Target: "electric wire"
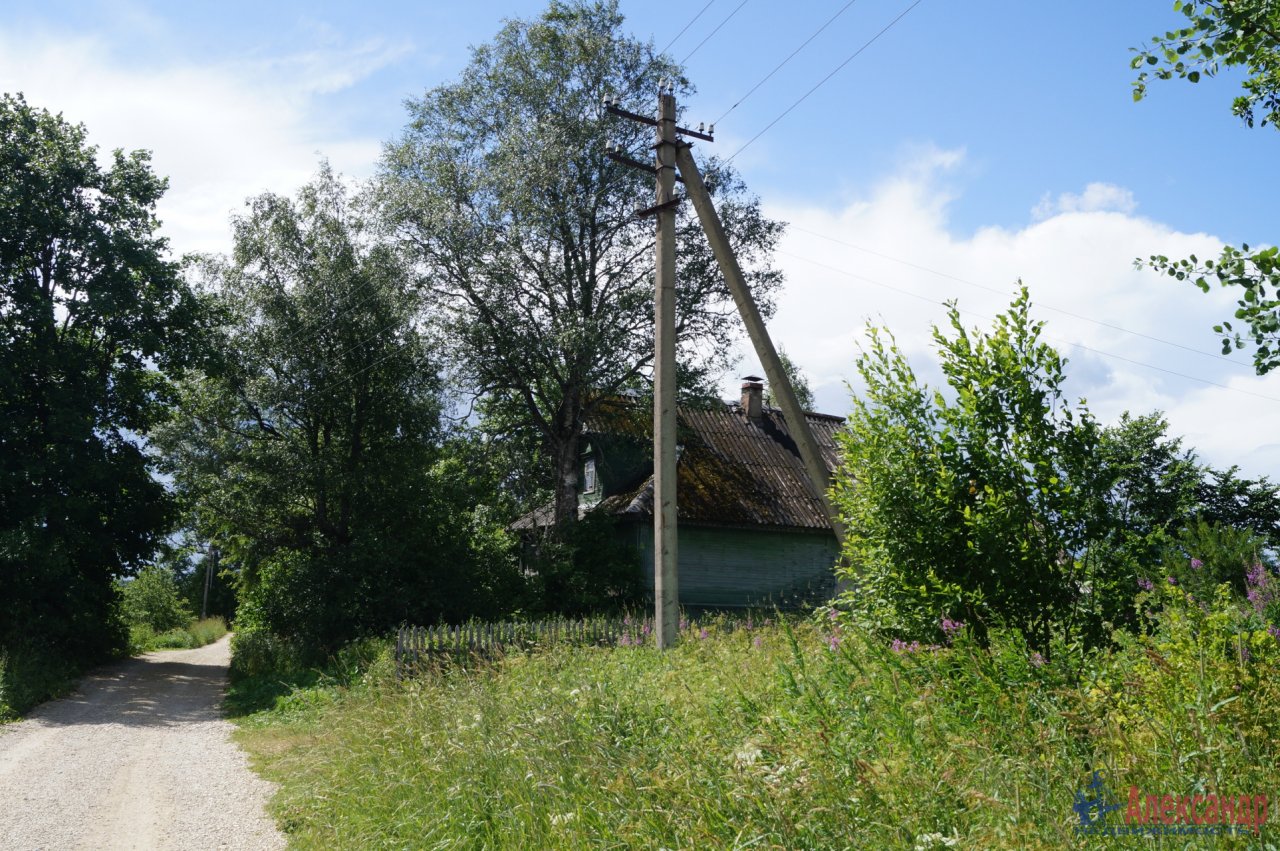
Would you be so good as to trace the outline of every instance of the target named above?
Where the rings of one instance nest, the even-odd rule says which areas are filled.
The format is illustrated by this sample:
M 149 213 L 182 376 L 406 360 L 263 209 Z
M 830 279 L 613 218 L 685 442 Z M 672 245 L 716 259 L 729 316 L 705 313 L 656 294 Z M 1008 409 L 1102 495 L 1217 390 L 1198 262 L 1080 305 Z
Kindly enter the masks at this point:
M 746 4 L 749 0 L 742 0 L 742 2 L 722 20 L 720 24 L 718 25 L 681 60 L 679 64 L 682 66 L 695 54 L 729 22 Z
M 854 4 L 857 0 L 850 0 L 813 33 L 789 55 L 776 66 L 763 78 L 754 85 L 740 98 L 720 116 L 710 123 L 714 125 L 721 123 L 724 118 L 735 110 L 740 104 L 744 102 L 759 88 L 770 79 L 838 18 Z
M 1045 334 L 1046 338 L 1109 358 L 1206 385 L 1280 404 L 1280 397 L 1271 396 L 1173 370 L 1113 353 L 1055 335 Z M 777 253 L 802 261 L 935 306 L 950 307 L 946 302 L 916 293 L 794 253 L 778 249 Z M 954 308 L 960 313 L 991 322 L 992 316 L 957 306 Z
M 924 0 L 916 0 L 883 28 L 863 44 L 816 84 L 795 101 L 773 120 L 726 159 L 725 163 L 731 162 L 748 147 L 756 141 L 841 70 L 892 28 Z
M 1153 335 L 1131 329 L 1069 310 L 1038 302 L 1040 308 L 1113 330 L 1162 344 L 1226 363 L 1241 369 L 1252 370 L 1252 366 L 1218 353 L 1207 351 Z M 1002 295 L 1007 293 L 1003 290 L 918 264 L 801 227 L 790 225 L 790 229 L 866 253 L 873 256 L 989 292 Z
M 715 0 L 709 0 L 693 18 L 689 20 L 681 30 L 660 50 L 654 56 L 660 56 L 673 46 L 696 21 L 714 4 Z

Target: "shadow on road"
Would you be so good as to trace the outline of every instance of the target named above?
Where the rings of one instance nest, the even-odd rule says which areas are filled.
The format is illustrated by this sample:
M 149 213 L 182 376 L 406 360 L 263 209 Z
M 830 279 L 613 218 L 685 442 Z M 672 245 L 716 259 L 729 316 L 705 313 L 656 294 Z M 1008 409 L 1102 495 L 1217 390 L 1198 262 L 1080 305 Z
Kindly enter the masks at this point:
M 227 665 L 142 658 L 129 660 L 99 669 L 82 680 L 76 691 L 64 698 L 45 705 L 32 712 L 27 718 L 47 726 L 94 725 L 156 726 L 161 727 L 215 720 L 220 717 L 219 707 L 226 684 Z

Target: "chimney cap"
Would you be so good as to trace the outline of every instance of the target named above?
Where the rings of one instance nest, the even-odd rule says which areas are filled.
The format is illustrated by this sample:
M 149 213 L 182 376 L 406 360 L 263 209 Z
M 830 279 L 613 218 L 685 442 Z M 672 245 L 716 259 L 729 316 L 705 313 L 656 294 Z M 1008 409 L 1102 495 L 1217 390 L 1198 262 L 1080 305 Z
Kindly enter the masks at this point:
M 759 383 L 763 383 L 765 379 L 759 376 L 751 375 L 741 377 L 744 382 Z

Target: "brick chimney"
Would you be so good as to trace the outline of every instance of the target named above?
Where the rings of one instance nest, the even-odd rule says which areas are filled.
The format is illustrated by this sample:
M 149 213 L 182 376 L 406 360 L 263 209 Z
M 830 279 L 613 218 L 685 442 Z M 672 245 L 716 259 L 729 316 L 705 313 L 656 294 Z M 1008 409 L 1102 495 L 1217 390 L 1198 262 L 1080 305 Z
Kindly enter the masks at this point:
M 750 420 L 758 420 L 762 417 L 763 397 L 763 378 L 756 376 L 750 375 L 743 377 L 741 388 L 741 406 L 743 411 Z

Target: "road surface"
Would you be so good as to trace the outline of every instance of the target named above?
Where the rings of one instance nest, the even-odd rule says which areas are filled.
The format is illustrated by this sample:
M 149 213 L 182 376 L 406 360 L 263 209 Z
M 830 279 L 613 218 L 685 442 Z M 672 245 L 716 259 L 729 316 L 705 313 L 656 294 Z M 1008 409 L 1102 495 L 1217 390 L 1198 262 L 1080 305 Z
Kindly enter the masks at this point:
M 69 697 L 43 705 L 22 722 L 0 726 L 0 849 L 96 849 L 282 849 L 285 842 L 263 811 L 273 787 L 250 771 L 244 753 L 230 740 L 231 724 L 219 715 L 229 659 L 229 638 L 196 650 L 154 652 L 95 672 Z

